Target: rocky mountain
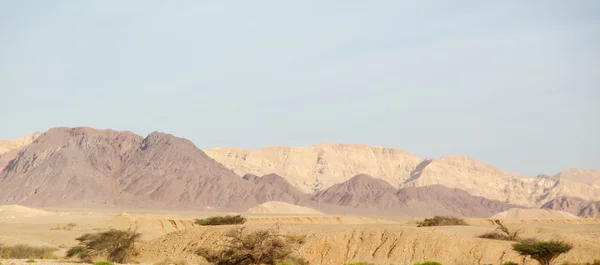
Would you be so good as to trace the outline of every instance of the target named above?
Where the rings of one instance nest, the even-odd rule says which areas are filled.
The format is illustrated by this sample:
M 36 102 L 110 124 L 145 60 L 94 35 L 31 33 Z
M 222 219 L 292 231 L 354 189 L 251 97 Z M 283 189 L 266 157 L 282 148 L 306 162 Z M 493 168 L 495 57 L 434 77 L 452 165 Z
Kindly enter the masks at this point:
M 541 208 L 546 209 L 553 210 L 557 210 L 566 212 L 582 217 L 600 218 L 600 201 L 587 201 L 580 198 L 574 197 L 558 197 L 554 199 L 545 203 Z
M 262 186 L 244 180 L 199 150 L 188 140 L 157 132 L 151 134 L 144 138 L 129 132 L 120 132 L 109 130 L 97 130 L 89 128 L 55 128 L 41 135 L 36 141 L 22 149 L 0 174 L 0 204 L 19 204 L 35 206 L 96 205 L 132 207 L 159 207 L 192 208 L 209 207 L 231 209 L 245 209 L 264 201 L 256 191 Z M 279 200 L 278 196 L 291 197 L 282 192 L 273 192 L 273 200 Z
M 393 185 L 397 186 L 409 178 L 411 171 L 423 160 L 408 152 L 398 149 L 379 147 L 374 147 L 356 144 L 327 144 L 323 143 L 308 147 L 284 147 L 280 146 L 249 150 L 236 147 L 221 147 L 204 150 L 207 154 L 239 175 L 251 174 L 258 175 L 264 175 L 274 173 L 281 176 L 303 192 L 310 193 L 317 177 L 322 181 L 323 189 L 350 179 L 355 175 L 364 174 L 382 179 Z
M 17 139 L 9 140 L 0 140 L 0 155 L 11 151 L 20 149 L 25 146 L 30 144 L 38 138 L 42 133 L 40 132 L 36 132 L 34 133 Z
M 560 196 L 568 196 L 581 197 L 586 200 L 600 200 L 600 187 L 592 185 L 597 178 L 594 171 L 570 170 L 556 177 L 540 176 L 533 178 L 503 171 L 491 165 L 479 162 L 472 158 L 464 156 L 448 156 L 437 159 L 423 159 L 398 149 L 345 144 L 321 144 L 308 147 L 270 147 L 258 149 L 244 149 L 236 147 L 227 147 L 208 149 L 205 153 L 240 175 L 249 174 L 262 175 L 275 172 L 303 192 L 310 192 L 317 177 L 322 181 L 324 189 L 345 181 L 357 175 L 364 174 L 383 180 L 395 188 L 424 187 L 438 185 L 463 190 L 474 196 L 479 196 L 492 200 L 533 207 L 538 207 L 551 200 Z
M 356 212 L 372 214 L 400 216 L 415 216 L 430 217 L 436 215 L 448 215 L 478 217 L 488 217 L 496 213 L 512 208 L 523 208 L 522 206 L 514 205 L 498 201 L 489 200 L 485 198 L 471 195 L 467 192 L 459 189 L 453 189 L 438 185 L 405 188 L 398 190 L 383 180 L 364 175 L 358 175 L 343 183 L 337 184 L 316 194 L 313 198 L 327 204 L 346 206 L 354 208 Z M 325 207 L 323 212 L 333 211 Z

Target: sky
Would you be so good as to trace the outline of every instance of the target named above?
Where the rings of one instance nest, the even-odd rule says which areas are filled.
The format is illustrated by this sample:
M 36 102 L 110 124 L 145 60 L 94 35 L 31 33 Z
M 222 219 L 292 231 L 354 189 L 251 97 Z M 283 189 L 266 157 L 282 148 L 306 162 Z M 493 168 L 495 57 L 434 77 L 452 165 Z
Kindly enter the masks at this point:
M 495 1 L 218 1 L 92 0 L 86 1 L 0 0 L 0 121 L 0 139 L 10 139 L 56 127 L 86 126 L 101 129 L 128 130 L 144 136 L 156 130 L 190 139 L 201 149 L 219 146 L 264 147 L 276 145 L 307 146 L 320 143 L 354 143 L 399 148 L 421 157 L 440 157 L 448 155 L 466 155 L 508 171 L 527 175 L 552 174 L 571 167 L 600 169 L 600 1 L 517 0 Z

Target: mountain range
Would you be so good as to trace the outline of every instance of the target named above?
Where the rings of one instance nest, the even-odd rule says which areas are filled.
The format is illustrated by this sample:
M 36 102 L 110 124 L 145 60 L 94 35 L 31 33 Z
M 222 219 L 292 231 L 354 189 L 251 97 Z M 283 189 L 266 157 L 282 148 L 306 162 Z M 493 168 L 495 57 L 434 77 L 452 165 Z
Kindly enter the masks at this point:
M 35 133 L 20 139 L 0 141 L 0 204 L 17 204 L 41 207 L 121 207 L 199 209 L 242 211 L 267 201 L 280 201 L 301 206 L 316 208 L 325 213 L 420 216 L 430 216 L 439 214 L 478 217 L 487 217 L 511 208 L 542 208 L 566 211 L 584 217 L 597 217 L 600 207 L 600 170 L 568 169 L 553 176 L 528 177 L 507 172 L 465 156 L 451 156 L 439 158 L 421 158 L 399 149 L 350 144 L 320 144 L 309 147 L 270 147 L 250 150 L 237 147 L 224 147 L 200 150 L 189 140 L 164 133 L 154 132 L 144 137 L 125 131 L 101 130 L 84 127 L 71 128 L 59 127 L 43 133 Z M 320 189 L 313 188 L 316 183 L 322 184 Z

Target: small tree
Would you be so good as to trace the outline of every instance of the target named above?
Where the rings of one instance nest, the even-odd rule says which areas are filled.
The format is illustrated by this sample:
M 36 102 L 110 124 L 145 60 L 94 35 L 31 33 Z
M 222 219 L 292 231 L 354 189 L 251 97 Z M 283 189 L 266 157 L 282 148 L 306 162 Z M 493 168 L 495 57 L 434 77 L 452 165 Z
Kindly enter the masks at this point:
M 112 229 L 105 232 L 85 234 L 75 239 L 79 241 L 79 245 L 72 248 L 67 251 L 67 258 L 77 256 L 81 259 L 89 261 L 93 257 L 104 255 L 107 257 L 108 261 L 122 263 L 126 261 L 137 254 L 135 247 L 135 243 L 140 240 L 141 234 L 131 230 L 120 230 Z
M 524 256 L 529 256 L 533 259 L 538 261 L 542 265 L 550 265 L 553 260 L 562 254 L 570 251 L 573 247 L 571 244 L 556 240 L 548 241 L 526 240 L 513 245 L 513 249 L 521 255 Z

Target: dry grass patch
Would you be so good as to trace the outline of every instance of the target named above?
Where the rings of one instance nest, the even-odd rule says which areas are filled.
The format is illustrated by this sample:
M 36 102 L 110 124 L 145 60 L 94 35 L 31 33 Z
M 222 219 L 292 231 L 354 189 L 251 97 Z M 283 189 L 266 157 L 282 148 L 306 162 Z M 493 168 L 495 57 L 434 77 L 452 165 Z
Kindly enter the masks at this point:
M 62 226 L 58 225 L 60 226 L 53 227 L 49 230 L 60 230 L 71 231 L 78 225 L 74 223 L 69 223 L 69 224 Z
M 52 253 L 58 250 L 58 249 L 50 247 L 37 247 L 25 245 L 19 244 L 21 245 L 7 246 L 0 245 L 0 257 L 4 259 L 31 259 L 35 258 L 42 259 L 53 259 L 58 258 Z
M 418 227 L 439 226 L 454 226 L 459 225 L 464 226 L 468 225 L 463 219 L 451 216 L 436 216 L 432 218 L 427 218 L 423 221 L 417 223 Z

